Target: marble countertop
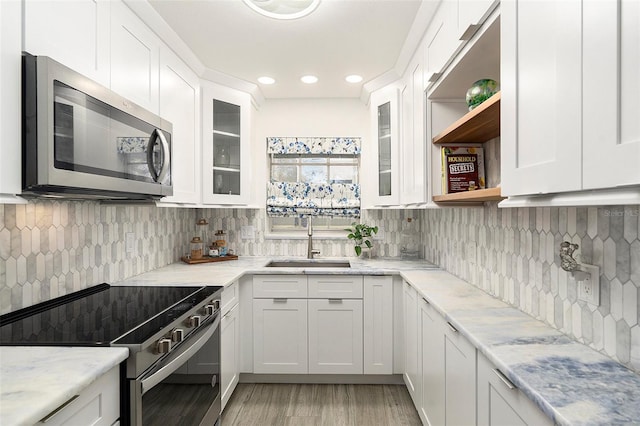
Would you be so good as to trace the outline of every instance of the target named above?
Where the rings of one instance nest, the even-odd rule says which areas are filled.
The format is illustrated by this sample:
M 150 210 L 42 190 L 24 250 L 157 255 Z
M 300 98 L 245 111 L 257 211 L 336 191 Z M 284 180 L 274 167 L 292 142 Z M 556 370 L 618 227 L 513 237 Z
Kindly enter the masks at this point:
M 0 425 L 31 425 L 36 423 L 95 381 L 128 357 L 128 348 L 62 347 L 17 347 L 5 346 L 0 348 Z
M 640 424 L 640 376 L 604 355 L 570 338 L 546 324 L 531 317 L 444 271 L 402 271 L 403 277 L 413 285 L 423 297 L 464 335 L 520 389 L 558 425 L 589 425 Z

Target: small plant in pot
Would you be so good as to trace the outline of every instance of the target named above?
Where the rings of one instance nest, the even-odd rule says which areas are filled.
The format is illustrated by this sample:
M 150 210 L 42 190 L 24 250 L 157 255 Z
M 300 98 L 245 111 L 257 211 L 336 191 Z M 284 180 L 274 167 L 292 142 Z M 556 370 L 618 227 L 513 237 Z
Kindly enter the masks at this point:
M 353 222 L 350 228 L 345 228 L 345 231 L 349 232 L 346 238 L 353 240 L 355 245 L 355 251 L 357 256 L 360 256 L 362 252 L 362 245 L 366 246 L 366 248 L 371 249 L 373 245 L 370 239 L 373 239 L 373 235 L 378 232 L 378 226 L 370 226 L 366 224 Z

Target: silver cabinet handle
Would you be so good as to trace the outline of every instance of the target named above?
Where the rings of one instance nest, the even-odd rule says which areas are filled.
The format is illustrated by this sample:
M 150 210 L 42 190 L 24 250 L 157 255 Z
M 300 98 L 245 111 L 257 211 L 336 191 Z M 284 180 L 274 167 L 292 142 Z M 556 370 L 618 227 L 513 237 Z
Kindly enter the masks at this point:
M 335 298 L 331 298 L 327 300 L 330 302 L 328 303 L 342 303 L 343 301 L 343 299 Z
M 459 40 L 463 41 L 470 40 L 473 36 L 479 29 L 481 25 L 475 24 L 470 24 L 460 37 Z
M 75 395 L 62 404 L 53 411 L 39 421 L 42 423 L 46 423 L 56 416 L 58 413 L 74 401 L 79 397 L 79 395 Z
M 498 377 L 508 388 L 512 390 L 517 389 L 517 386 L 512 382 L 498 369 L 493 369 L 494 372 Z
M 424 302 L 425 303 L 428 305 L 430 305 L 430 303 L 426 298 L 422 297 L 422 299 Z
M 458 333 L 458 329 L 449 322 L 447 322 L 447 324 L 452 331 L 456 333 Z
M 169 171 L 170 163 L 170 149 L 167 141 L 163 133 L 159 129 L 155 129 L 152 133 L 147 146 L 147 162 L 150 174 L 155 182 L 161 182 L 166 176 Z M 159 138 L 163 154 L 162 158 L 163 162 L 159 171 L 156 170 L 153 160 L 153 148 Z
M 286 303 L 288 299 L 286 298 L 275 298 L 273 299 L 274 303 Z

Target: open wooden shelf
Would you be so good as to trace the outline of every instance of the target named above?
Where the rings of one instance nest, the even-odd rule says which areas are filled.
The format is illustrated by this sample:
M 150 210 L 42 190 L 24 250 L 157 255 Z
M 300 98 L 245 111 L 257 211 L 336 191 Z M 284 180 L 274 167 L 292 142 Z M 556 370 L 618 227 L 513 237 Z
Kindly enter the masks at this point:
M 497 201 L 503 200 L 499 186 L 494 188 L 490 188 L 471 191 L 453 193 L 444 195 L 439 195 L 433 196 L 433 201 L 439 203 L 453 202 L 457 203 L 464 202 L 474 202 Z
M 483 143 L 500 135 L 500 105 L 501 93 L 497 92 L 482 104 L 466 114 L 432 139 L 433 144 L 456 143 Z

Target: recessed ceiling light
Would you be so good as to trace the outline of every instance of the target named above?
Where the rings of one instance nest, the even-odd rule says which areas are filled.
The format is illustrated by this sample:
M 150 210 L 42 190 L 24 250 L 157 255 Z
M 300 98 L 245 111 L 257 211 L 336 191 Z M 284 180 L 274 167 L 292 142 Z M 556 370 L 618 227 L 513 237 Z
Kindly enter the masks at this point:
M 297 0 L 293 1 L 289 0 L 243 0 L 245 4 L 255 11 L 265 16 L 276 19 L 288 20 L 300 18 L 306 16 L 315 10 L 320 2 L 320 0 Z
M 317 82 L 318 80 L 319 79 L 315 76 L 311 75 L 306 75 L 302 77 L 301 76 L 301 81 L 307 84 L 312 84 Z
M 349 75 L 345 77 L 345 80 L 350 83 L 358 83 L 362 81 L 363 79 L 363 77 L 359 75 L 355 75 L 355 74 L 353 75 Z
M 276 81 L 272 78 L 267 76 L 263 76 L 258 78 L 258 82 L 262 84 L 269 85 L 276 83 L 274 82 Z

